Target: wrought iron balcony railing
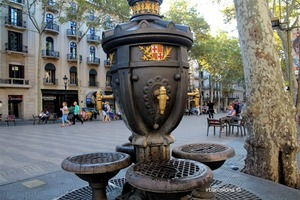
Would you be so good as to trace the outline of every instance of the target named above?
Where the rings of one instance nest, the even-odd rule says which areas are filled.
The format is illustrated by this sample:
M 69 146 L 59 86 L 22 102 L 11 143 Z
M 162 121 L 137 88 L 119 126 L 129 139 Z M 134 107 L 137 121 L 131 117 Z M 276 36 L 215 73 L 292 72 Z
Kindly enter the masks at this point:
M 94 43 L 101 43 L 101 39 L 100 36 L 91 34 L 88 34 L 87 37 L 87 42 Z
M 70 62 L 76 62 L 77 60 L 77 54 L 67 54 L 67 60 Z M 80 62 L 82 62 L 82 55 L 80 55 L 79 60 L 80 58 Z
M 96 57 L 87 57 L 87 64 L 92 65 L 99 65 L 100 63 L 100 58 Z
M 42 50 L 42 57 L 47 58 L 53 58 L 58 59 L 60 55 L 58 51 L 48 50 Z
M 8 78 L 6 79 L 0 79 L 0 84 L 4 84 L 15 85 L 27 85 L 28 87 L 29 83 L 29 80 L 27 80 L 19 78 Z
M 16 46 L 9 43 L 5 43 L 5 50 L 8 51 L 16 52 L 21 53 L 28 53 L 28 47 L 24 45 L 20 45 Z
M 21 29 L 26 29 L 27 25 L 26 27 L 26 21 L 18 20 L 14 20 L 11 18 L 6 16 L 5 19 L 5 24 L 6 26 L 10 26 L 15 27 Z
M 77 33 L 77 31 L 72 29 L 67 29 L 67 36 L 70 37 L 76 37 Z M 78 31 L 78 36 L 81 37 L 82 37 L 82 32 L 80 31 Z
M 45 27 L 45 30 L 49 32 L 49 31 L 52 32 L 59 33 L 59 25 L 53 22 L 48 22 Z

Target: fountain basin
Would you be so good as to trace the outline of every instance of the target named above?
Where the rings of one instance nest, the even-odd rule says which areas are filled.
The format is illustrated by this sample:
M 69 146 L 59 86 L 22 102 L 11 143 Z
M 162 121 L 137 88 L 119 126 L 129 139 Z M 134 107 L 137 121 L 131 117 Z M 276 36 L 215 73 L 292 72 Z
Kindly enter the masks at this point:
M 176 158 L 180 158 L 193 160 L 198 161 L 208 166 L 213 170 L 220 168 L 223 165 L 226 160 L 234 156 L 235 152 L 233 148 L 222 144 L 206 143 L 198 143 L 196 144 L 189 144 L 177 147 L 172 150 L 172 156 Z

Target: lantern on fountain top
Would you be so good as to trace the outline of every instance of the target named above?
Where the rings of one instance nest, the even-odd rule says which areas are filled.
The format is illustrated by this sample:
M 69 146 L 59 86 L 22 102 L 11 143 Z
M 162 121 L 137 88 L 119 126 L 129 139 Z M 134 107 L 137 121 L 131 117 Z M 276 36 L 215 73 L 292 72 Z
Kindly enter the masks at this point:
M 127 126 L 132 132 L 132 143 L 135 148 L 137 162 L 148 161 L 166 160 L 170 159 L 170 152 L 169 148 L 170 144 L 174 142 L 174 138 L 170 134 L 178 125 L 184 113 L 188 82 L 188 51 L 192 45 L 192 34 L 189 27 L 175 24 L 169 21 L 164 21 L 159 14 L 160 6 L 163 0 L 127 0 L 132 10 L 133 15 L 131 19 L 128 23 L 117 25 L 114 29 L 104 32 L 102 45 L 104 50 L 109 56 L 111 64 L 112 86 L 114 94 L 122 112 L 123 118 Z

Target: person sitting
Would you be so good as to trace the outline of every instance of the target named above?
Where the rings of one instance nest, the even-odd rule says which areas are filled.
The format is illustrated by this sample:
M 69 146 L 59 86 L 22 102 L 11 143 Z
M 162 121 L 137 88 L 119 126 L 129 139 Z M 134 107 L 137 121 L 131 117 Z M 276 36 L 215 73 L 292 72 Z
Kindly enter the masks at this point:
M 232 117 L 236 116 L 236 111 L 232 105 L 231 106 L 230 104 L 229 109 L 227 112 L 227 117 Z

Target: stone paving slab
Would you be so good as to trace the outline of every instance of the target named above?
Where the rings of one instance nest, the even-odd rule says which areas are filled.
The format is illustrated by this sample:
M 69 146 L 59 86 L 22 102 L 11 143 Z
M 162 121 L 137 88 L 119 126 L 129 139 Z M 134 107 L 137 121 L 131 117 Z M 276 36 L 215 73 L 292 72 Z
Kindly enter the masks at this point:
M 20 200 L 24 199 L 33 200 L 50 200 L 67 192 L 86 185 L 86 183 L 82 181 L 72 174 L 62 171 L 60 166 L 62 161 L 68 156 L 91 152 L 104 151 L 114 151 L 115 146 L 127 142 L 131 133 L 122 121 L 113 121 L 110 123 L 103 123 L 98 121 L 94 121 L 80 125 L 79 123 L 74 126 L 64 128 L 60 128 L 59 124 L 15 126 L 6 127 L 1 125 L 0 130 L 0 200 Z M 176 138 L 176 142 L 171 146 L 173 147 L 185 144 L 204 142 L 222 143 L 233 147 L 236 152 L 236 156 L 226 161 L 222 169 L 231 171 L 231 167 L 236 167 L 240 170 L 244 165 L 243 161 L 246 155 L 246 151 L 243 147 L 245 137 L 235 136 L 226 136 L 223 133 L 221 138 L 213 135 L 213 129 L 211 129 L 208 137 L 206 136 L 207 114 L 200 116 L 185 116 L 179 126 L 172 134 Z M 46 184 L 30 189 L 21 184 L 35 179 L 36 179 Z M 246 181 L 252 181 L 252 179 L 240 179 L 242 184 Z M 232 171 L 232 173 L 244 177 L 242 173 Z M 262 191 L 271 192 L 272 190 L 266 188 Z M 223 116 L 217 114 L 217 118 Z M 229 179 L 234 176 L 230 174 Z M 255 191 L 255 184 L 253 184 L 253 188 Z

